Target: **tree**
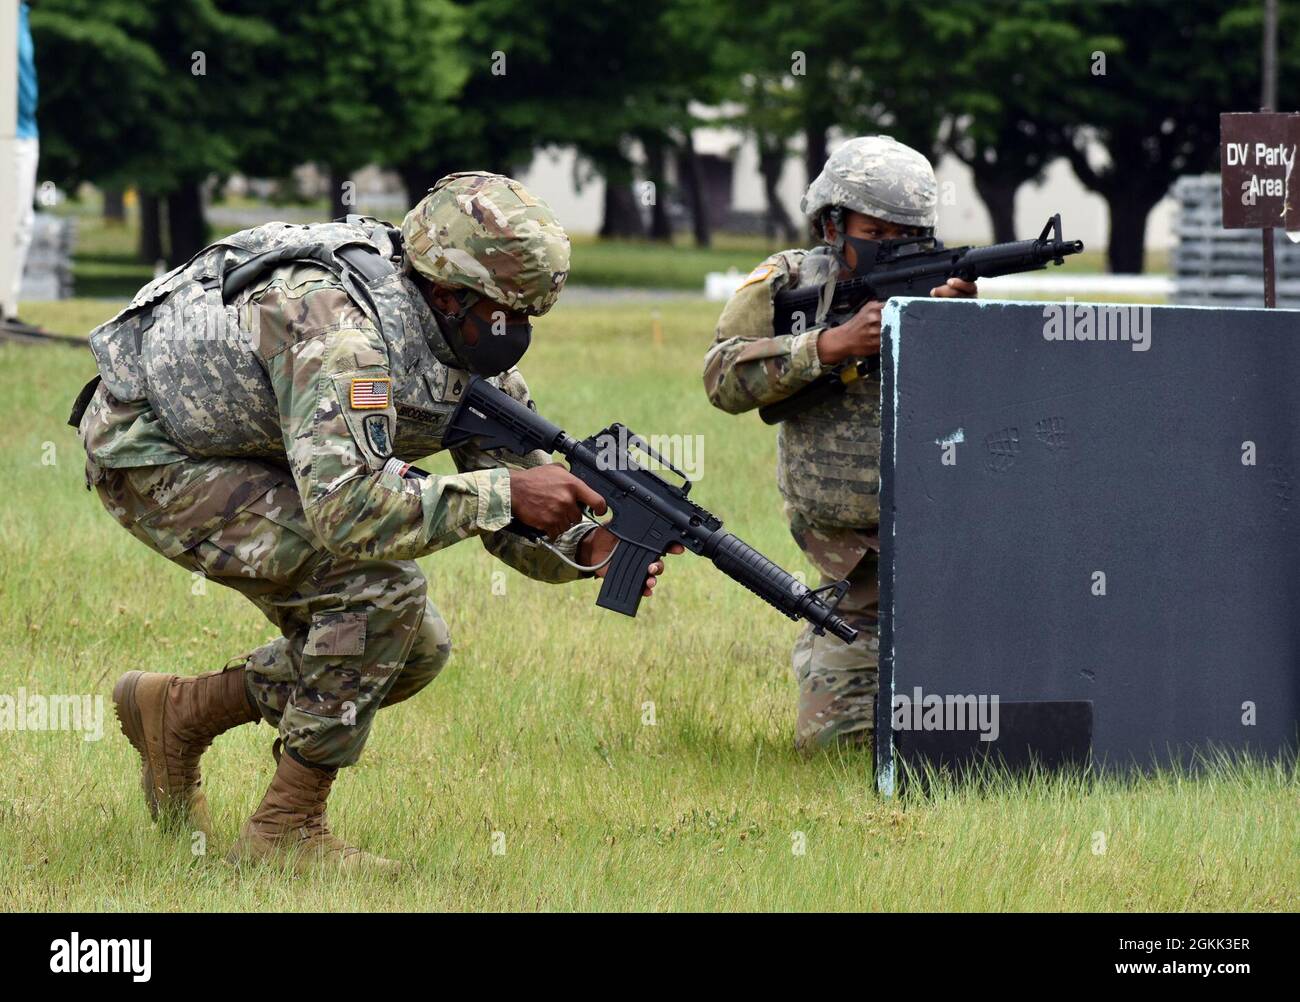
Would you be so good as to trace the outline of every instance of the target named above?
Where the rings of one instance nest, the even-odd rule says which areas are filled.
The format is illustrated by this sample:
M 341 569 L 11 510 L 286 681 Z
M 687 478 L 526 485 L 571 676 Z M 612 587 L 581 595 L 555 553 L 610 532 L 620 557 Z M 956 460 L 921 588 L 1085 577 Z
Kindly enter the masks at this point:
M 1106 200 L 1111 218 L 1107 254 L 1112 272 L 1129 273 L 1142 271 L 1146 218 L 1179 175 L 1216 169 L 1220 111 L 1257 109 L 1260 89 L 1259 66 L 1262 6 L 1226 0 L 1189 0 L 1161 6 L 1154 17 L 1149 5 L 1126 0 L 1098 3 L 1069 0 L 1057 14 L 1086 36 L 1114 35 L 1115 44 L 1100 49 L 1084 64 L 1065 66 L 1061 98 L 1072 117 L 1063 130 L 1063 151 L 1081 182 Z M 1296 98 L 1297 47 L 1293 42 L 1280 53 L 1283 107 Z M 1281 15 L 1280 38 L 1293 38 L 1300 27 L 1300 12 L 1290 7 Z M 1095 141 L 1105 152 L 1104 164 L 1089 159 L 1088 146 Z
M 240 7 L 266 15 L 278 26 L 278 39 L 256 52 L 254 73 L 277 84 L 265 96 L 265 113 L 249 126 L 251 134 L 239 158 L 243 171 L 264 176 L 282 176 L 303 162 L 316 162 L 331 176 L 331 219 L 355 210 L 355 202 L 345 184 L 356 169 L 371 163 L 400 164 L 415 151 L 426 147 L 452 112 L 451 104 L 468 74 L 459 46 L 462 29 L 461 12 L 446 0 L 310 0 L 239 0 Z M 285 123 L 301 123 L 301 128 L 286 130 Z
M 82 182 L 135 181 L 125 171 L 125 161 L 133 154 L 127 143 L 132 133 L 145 131 L 151 115 L 150 102 L 165 81 L 167 66 L 151 44 L 143 39 L 151 13 L 135 0 L 50 0 L 33 8 L 30 17 L 40 81 L 41 174 L 72 190 Z
M 1047 164 L 1062 153 L 1060 136 L 1069 119 L 1060 97 L 1063 84 L 1061 66 L 1085 65 L 1091 52 L 1118 44 L 1109 36 L 1087 37 L 1080 27 L 1057 18 L 1053 0 L 1011 0 L 994 6 L 980 0 L 961 0 L 941 7 L 922 7 L 923 27 L 936 63 L 944 67 L 943 124 L 940 129 L 940 145 L 971 169 L 975 189 L 988 211 L 997 243 L 1015 240 L 1015 194 L 1024 182 L 1040 177 Z
M 723 64 L 734 77 L 730 96 L 744 105 L 745 111 L 734 120 L 755 137 L 767 198 L 769 232 L 795 230 L 777 196 L 776 187 L 794 141 L 802 132 L 806 175 L 810 181 L 821 171 L 827 156 L 829 130 L 836 125 L 851 135 L 886 133 L 934 157 L 947 75 L 940 61 L 918 58 L 917 37 L 924 29 L 923 9 L 902 0 L 881 0 L 871 6 L 870 19 L 864 18 L 860 3 L 838 0 L 812 6 L 770 4 L 757 7 L 731 0 L 728 32 L 721 42 Z
M 542 140 L 541 123 L 528 120 L 536 95 L 528 93 L 531 87 L 547 94 L 551 70 L 550 29 L 546 8 L 538 9 L 524 0 L 473 0 L 456 5 L 463 79 L 459 90 L 419 137 L 392 159 L 414 203 L 443 175 L 460 170 L 485 169 L 510 174 L 515 164 L 526 163 Z
M 554 0 L 540 7 L 524 0 L 473 0 L 463 11 L 463 49 L 467 54 L 468 76 L 451 113 L 439 124 L 422 147 L 405 158 L 400 169 L 413 199 L 446 170 L 482 167 L 505 171 L 528 162 L 537 148 L 571 144 L 605 179 L 605 209 L 601 232 L 608 236 L 645 235 L 642 210 L 648 200 L 653 229 L 662 237 L 666 230 L 666 164 L 674 148 L 682 148 L 682 131 L 695 124 L 688 107 L 690 100 L 708 100 L 715 13 L 706 0 L 656 0 L 637 9 L 636 31 L 631 30 L 622 0 Z M 655 188 L 633 189 L 638 173 L 633 154 L 638 144 L 645 153 L 647 178 Z M 637 198 L 641 191 L 654 198 Z
M 238 17 L 221 11 L 212 0 L 48 0 L 33 10 L 32 21 L 42 81 L 43 168 L 67 186 L 84 179 L 105 185 L 134 184 L 146 195 L 158 196 L 165 203 L 169 262 L 182 263 L 206 242 L 200 186 L 209 175 L 228 173 L 236 169 L 248 118 L 256 118 L 270 84 L 249 73 L 256 50 L 276 37 L 271 25 L 253 15 Z
M 841 121 L 848 90 L 846 84 L 860 45 L 869 38 L 879 10 L 873 5 L 871 23 L 864 19 L 862 5 L 851 0 L 832 0 L 814 5 L 766 4 L 755 7 L 740 0 L 730 0 L 726 34 L 721 37 L 722 61 L 734 80 L 731 94 L 747 106 L 741 122 L 754 135 L 760 151 L 760 161 L 766 161 L 765 187 L 774 193 L 778 163 L 796 135 L 803 134 L 805 175 L 810 179 L 820 172 L 826 160 L 828 131 Z M 778 214 L 769 198 L 769 215 Z
M 737 30 L 721 37 L 719 58 L 726 78 L 724 97 L 739 103 L 742 110 L 729 118 L 729 122 L 748 133 L 755 142 L 765 198 L 765 231 L 769 239 L 778 237 L 787 242 L 798 240 L 801 231 L 791 219 L 779 197 L 778 186 L 790 155 L 793 140 L 802 131 L 802 116 L 798 88 L 791 64 L 773 64 L 759 28 L 749 21 L 741 20 Z

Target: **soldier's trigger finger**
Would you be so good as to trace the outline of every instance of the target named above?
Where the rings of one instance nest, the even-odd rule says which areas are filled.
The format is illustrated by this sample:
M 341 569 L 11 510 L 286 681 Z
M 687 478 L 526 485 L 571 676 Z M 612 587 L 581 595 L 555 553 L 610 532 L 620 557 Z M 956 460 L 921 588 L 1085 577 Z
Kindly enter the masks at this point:
M 597 515 L 603 515 L 607 509 L 606 502 L 602 496 L 583 482 L 579 481 L 574 494 L 578 501 Z

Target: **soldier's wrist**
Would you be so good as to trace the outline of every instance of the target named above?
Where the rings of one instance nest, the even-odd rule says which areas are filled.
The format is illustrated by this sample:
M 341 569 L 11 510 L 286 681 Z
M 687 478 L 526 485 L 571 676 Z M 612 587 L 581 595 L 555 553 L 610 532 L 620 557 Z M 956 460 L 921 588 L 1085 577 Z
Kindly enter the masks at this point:
M 822 365 L 829 366 L 837 364 L 849 356 L 843 345 L 843 332 L 841 327 L 824 328 L 820 333 L 816 342 L 817 356 Z
M 486 532 L 493 532 L 505 527 L 513 519 L 513 507 L 511 494 L 512 486 L 509 470 L 505 467 L 493 467 L 470 475 L 478 481 L 479 503 L 477 522 L 479 530 Z
M 585 566 L 590 566 L 593 562 L 594 534 L 598 526 L 589 522 L 580 524 L 577 528 L 583 530 L 580 536 L 575 540 L 574 551 L 576 562 Z M 593 571 L 581 571 L 582 578 L 595 576 Z

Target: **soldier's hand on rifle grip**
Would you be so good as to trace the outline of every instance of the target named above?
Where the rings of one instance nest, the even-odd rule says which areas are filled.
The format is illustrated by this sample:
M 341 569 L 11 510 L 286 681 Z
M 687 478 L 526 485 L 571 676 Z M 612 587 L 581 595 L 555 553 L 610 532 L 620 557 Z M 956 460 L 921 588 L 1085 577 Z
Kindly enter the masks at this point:
M 976 298 L 978 291 L 976 283 L 951 276 L 944 285 L 932 289 L 930 296 L 936 298 Z
M 598 493 L 558 463 L 549 463 L 540 466 L 510 471 L 511 514 L 525 524 L 541 531 L 553 539 L 582 519 L 584 505 L 600 516 L 606 511 L 605 501 Z
M 874 299 L 865 303 L 853 317 L 838 326 L 826 329 L 818 337 L 817 347 L 819 359 L 823 365 L 834 365 L 849 358 L 867 357 L 879 354 L 881 342 L 881 313 L 884 304 Z
M 578 562 L 588 567 L 605 561 L 619 541 L 614 534 L 602 527 L 586 535 L 580 542 L 577 555 Z M 650 597 L 658 576 L 664 572 L 665 566 L 663 559 L 650 564 L 642 593 L 643 597 Z M 673 543 L 667 551 L 672 554 L 679 554 L 685 551 L 681 544 Z M 604 578 L 609 569 L 607 565 L 594 572 L 595 577 Z

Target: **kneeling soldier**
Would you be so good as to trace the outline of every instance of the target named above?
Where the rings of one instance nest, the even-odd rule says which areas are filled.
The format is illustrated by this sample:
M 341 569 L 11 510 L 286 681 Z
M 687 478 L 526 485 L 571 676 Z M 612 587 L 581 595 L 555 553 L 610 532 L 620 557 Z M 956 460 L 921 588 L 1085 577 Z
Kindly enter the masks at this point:
M 847 322 L 831 328 L 817 318 L 799 333 L 774 336 L 774 297 L 784 289 L 823 287 L 853 274 L 872 241 L 932 234 L 936 223 L 937 185 L 932 166 L 922 154 L 886 136 L 853 138 L 836 150 L 806 193 L 801 206 L 820 245 L 811 250 L 786 250 L 768 257 L 751 274 L 724 307 L 703 369 L 709 401 L 726 412 L 739 413 L 785 399 L 839 362 L 879 354 L 882 302 L 868 302 Z M 795 644 L 792 661 L 799 692 L 794 743 L 805 750 L 839 740 L 862 741 L 872 734 L 878 682 L 878 608 L 880 385 L 878 374 L 849 384 L 845 393 L 781 422 L 778 438 L 777 480 L 793 537 L 820 575 L 822 586 L 846 578 L 851 586 L 837 610 L 864 635 L 851 646 L 805 627 Z M 937 297 L 975 296 L 975 285 L 955 278 L 930 293 Z
M 587 576 L 546 548 L 503 530 L 514 518 L 545 532 L 565 558 L 583 566 L 599 564 L 615 545 L 610 533 L 581 520 L 581 505 L 603 512 L 604 499 L 541 452 L 502 460 L 470 447 L 453 449 L 457 475 L 417 477 L 407 463 L 441 449 L 443 431 L 472 372 L 526 403 L 529 392 L 515 365 L 530 344 L 531 318 L 548 312 L 563 288 L 569 265 L 569 240 L 548 206 L 512 179 L 482 172 L 446 176 L 406 217 L 400 232 L 368 216 L 309 226 L 270 223 L 226 238 L 144 288 L 126 310 L 91 334 L 100 375 L 83 392 L 73 416 L 88 454 L 87 479 L 114 517 L 139 540 L 181 566 L 244 593 L 278 628 L 282 636 L 216 672 L 193 677 L 131 671 L 118 680 L 113 695 L 123 730 L 142 756 L 144 797 L 153 816 L 208 831 L 211 823 L 200 779 L 200 757 L 218 734 L 261 719 L 277 729 L 275 778 L 229 855 L 233 862 L 275 858 L 391 868 L 397 864 L 353 848 L 332 833 L 324 809 L 337 769 L 357 762 L 378 710 L 414 696 L 442 670 L 452 649 L 448 628 L 429 598 L 416 558 L 474 535 L 499 559 L 538 580 L 561 582 Z M 656 562 L 645 585 L 648 594 L 663 567 Z

